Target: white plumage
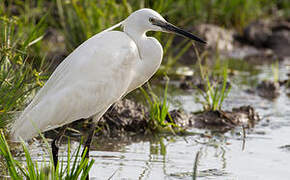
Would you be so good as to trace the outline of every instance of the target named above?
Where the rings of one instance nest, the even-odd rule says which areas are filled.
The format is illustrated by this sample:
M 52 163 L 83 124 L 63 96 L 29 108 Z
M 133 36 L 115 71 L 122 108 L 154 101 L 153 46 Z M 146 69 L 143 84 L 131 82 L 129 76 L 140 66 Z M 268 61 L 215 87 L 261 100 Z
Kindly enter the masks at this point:
M 148 59 L 140 59 L 141 56 L 134 40 L 126 32 L 114 31 L 108 31 L 96 35 L 86 41 L 71 53 L 57 68 L 46 83 L 16 121 L 12 128 L 12 134 L 14 138 L 20 137 L 26 140 L 38 135 L 38 130 L 43 131 L 53 129 L 82 118 L 88 118 L 93 116 L 96 121 L 101 117 L 112 104 L 121 98 L 125 94 L 141 85 L 152 76 L 157 69 L 161 61 L 162 53 L 160 43 L 156 44 L 159 51 L 158 55 L 152 56 Z M 139 75 L 142 64 L 146 64 L 147 60 L 155 62 L 155 68 L 146 73 Z M 148 43 L 152 44 L 157 42 L 150 38 L 144 37 L 140 37 L 139 41 L 149 41 Z M 141 51 L 148 51 L 152 54 L 157 50 L 149 50 L 146 45 Z M 124 23 L 124 28 L 127 28 Z
M 102 116 L 111 105 L 129 92 L 144 84 L 156 71 L 161 63 L 163 52 L 162 47 L 156 39 L 146 36 L 146 31 L 161 31 L 176 32 L 185 36 L 190 36 L 187 33 L 166 22 L 158 13 L 150 9 L 141 9 L 131 14 L 127 19 L 120 23 L 123 27 L 123 31 L 112 31 L 115 26 L 90 38 L 73 51 L 57 68 L 46 83 L 41 89 L 15 122 L 12 127 L 12 136 L 15 140 L 19 137 L 25 140 L 29 139 L 37 135 L 39 130 L 45 131 L 59 127 L 79 119 L 92 117 L 95 122 Z

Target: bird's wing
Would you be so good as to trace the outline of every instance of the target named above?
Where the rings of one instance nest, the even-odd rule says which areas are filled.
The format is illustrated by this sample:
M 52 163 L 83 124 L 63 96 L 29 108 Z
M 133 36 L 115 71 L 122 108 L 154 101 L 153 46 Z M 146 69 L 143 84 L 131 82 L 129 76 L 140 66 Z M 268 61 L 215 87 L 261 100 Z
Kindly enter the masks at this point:
M 25 140 L 37 135 L 37 130 L 43 131 L 55 128 L 82 118 L 87 118 L 94 115 L 102 115 L 112 103 L 116 101 L 127 91 L 128 87 L 131 82 L 135 72 L 134 69 L 135 65 L 139 59 L 138 50 L 135 43 L 123 32 L 113 31 L 96 35 L 82 44 L 61 63 L 44 86 L 38 93 L 14 124 L 12 128 L 12 133 L 14 137 L 20 136 Z

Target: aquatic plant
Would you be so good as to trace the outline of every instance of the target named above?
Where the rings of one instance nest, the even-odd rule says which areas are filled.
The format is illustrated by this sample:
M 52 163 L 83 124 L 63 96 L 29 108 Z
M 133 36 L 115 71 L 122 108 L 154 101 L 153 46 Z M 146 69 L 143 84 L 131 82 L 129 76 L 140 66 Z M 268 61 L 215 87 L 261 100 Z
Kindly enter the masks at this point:
M 140 89 L 142 92 L 148 104 L 149 108 L 149 123 L 148 128 L 152 131 L 162 131 L 169 128 L 170 131 L 173 131 L 172 127 L 177 127 L 177 126 L 172 119 L 169 113 L 169 106 L 167 98 L 167 93 L 169 80 L 168 77 L 165 86 L 164 93 L 162 99 L 157 96 L 153 91 L 149 83 L 147 83 L 148 90 L 148 94 L 145 89 L 141 87 Z
M 222 70 L 222 83 L 221 87 L 220 84 L 214 84 L 210 82 L 208 75 L 206 75 L 206 94 L 205 98 L 207 103 L 207 106 L 203 106 L 206 108 L 204 109 L 216 110 L 220 110 L 224 101 L 231 89 L 231 86 L 227 87 L 227 78 L 228 76 L 227 71 L 227 67 L 225 66 Z
M 65 160 L 67 164 L 64 164 L 64 160 L 58 163 L 56 169 L 54 166 L 53 160 L 49 145 L 45 139 L 44 140 L 46 144 L 46 149 L 49 151 L 50 157 L 47 163 L 45 157 L 43 158 L 44 160 L 40 163 L 33 159 L 27 147 L 23 141 L 22 144 L 22 148 L 25 155 L 25 162 L 19 161 L 13 157 L 11 151 L 4 134 L 1 130 L 0 141 L 0 154 L 3 161 L 4 161 L 4 165 L 7 170 L 5 176 L 15 180 L 24 179 L 36 180 L 39 179 L 55 179 L 53 180 L 67 179 L 71 180 L 84 179 L 88 174 L 95 160 L 90 160 L 84 156 L 86 154 L 80 155 L 81 143 L 75 152 L 71 156 L 70 141 L 68 141 L 68 152 Z M 1 176 L 4 177 L 3 173 Z
M 227 64 L 225 63 L 217 68 L 217 73 L 211 75 L 218 81 L 214 81 L 210 80 L 210 75 L 209 70 L 204 67 L 201 62 L 202 58 L 206 58 L 206 52 L 201 56 L 200 57 L 199 53 L 194 45 L 195 52 L 197 56 L 199 68 L 202 80 L 205 85 L 205 89 L 203 90 L 197 88 L 199 94 L 203 97 L 204 101 L 198 101 L 203 104 L 204 111 L 205 110 L 220 110 L 225 99 L 228 95 L 231 89 L 231 85 L 227 83 L 228 75 L 228 71 Z M 217 51 L 216 55 L 217 55 L 215 60 L 216 62 L 220 62 L 219 54 Z M 219 82 L 219 80 L 221 76 L 221 80 Z

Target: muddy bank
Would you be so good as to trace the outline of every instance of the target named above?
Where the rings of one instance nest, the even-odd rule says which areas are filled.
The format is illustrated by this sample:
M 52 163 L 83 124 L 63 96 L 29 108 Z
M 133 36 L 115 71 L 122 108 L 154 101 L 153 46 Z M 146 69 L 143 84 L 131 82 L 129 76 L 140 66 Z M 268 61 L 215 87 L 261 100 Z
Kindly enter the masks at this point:
M 117 102 L 113 105 L 112 105 L 99 121 L 98 123 L 98 127 L 96 131 L 96 136 L 118 137 L 127 134 L 125 133 L 144 134 L 148 126 L 148 121 L 147 117 L 148 111 L 146 107 L 133 101 L 126 99 Z M 66 134 L 71 137 L 75 137 L 79 138 L 80 135 L 85 135 L 89 130 L 91 122 L 91 119 L 81 119 L 70 124 L 69 126 L 72 130 L 67 131 Z M 46 137 L 53 138 L 58 129 L 50 131 L 45 133 Z
M 150 130 L 149 115 L 147 108 L 142 105 L 132 101 L 128 99 L 123 100 L 118 102 L 111 107 L 105 114 L 101 119 L 98 124 L 98 129 L 96 133 L 96 136 L 115 138 L 126 136 L 129 134 L 133 135 L 142 135 L 146 134 L 149 135 L 153 132 Z M 209 129 L 216 130 L 222 132 L 235 128 L 237 126 L 242 126 L 250 128 L 254 126 L 260 119 L 259 116 L 252 107 L 248 106 L 243 106 L 241 107 L 232 109 L 232 111 L 207 111 L 196 114 L 192 113 L 188 114 L 181 110 L 174 110 L 170 111 L 170 115 L 175 124 L 184 129 L 195 127 L 196 128 Z M 85 134 L 89 128 L 90 120 L 79 120 L 68 126 L 80 132 Z M 46 137 L 52 138 L 56 131 L 50 131 L 46 133 Z M 75 135 L 75 131 L 70 131 L 68 136 L 79 136 L 80 134 Z M 167 117 L 168 122 L 171 120 Z
M 224 111 L 220 110 L 212 111 L 206 111 L 198 113 L 186 113 L 181 110 L 173 110 L 169 112 L 170 115 L 175 124 L 182 128 L 186 129 L 191 127 L 198 128 L 217 129 L 224 130 L 228 130 L 236 127 L 237 126 L 242 126 L 252 128 L 260 119 L 259 115 L 255 111 L 253 107 L 249 106 L 242 106 L 237 108 L 233 108 L 232 111 Z M 101 133 L 108 135 L 118 135 L 122 132 L 146 133 L 149 128 L 149 114 L 147 109 L 143 106 L 137 103 L 127 99 L 125 99 L 119 102 L 118 102 L 104 115 L 99 124 L 104 127 Z M 170 120 L 167 116 L 167 121 L 170 122 Z
M 233 108 L 232 111 L 213 110 L 200 112 L 196 113 L 187 114 L 180 110 L 174 110 L 170 112 L 170 114 L 175 123 L 184 128 L 193 127 L 203 129 L 207 129 L 216 130 L 222 132 L 232 129 L 238 126 L 243 126 L 247 128 L 253 128 L 256 123 L 260 121 L 260 118 L 257 112 L 255 112 L 254 108 L 250 106 L 242 106 L 237 108 Z
M 212 111 L 206 111 L 198 114 L 194 116 L 195 123 L 194 126 L 200 128 L 208 128 L 217 130 L 221 130 L 225 131 L 236 127 L 237 126 L 242 126 L 247 128 L 251 128 L 255 126 L 256 123 L 260 121 L 260 118 L 257 112 L 255 112 L 254 108 L 250 106 L 242 106 L 237 108 L 233 108 L 232 111 L 224 111 L 220 110 Z

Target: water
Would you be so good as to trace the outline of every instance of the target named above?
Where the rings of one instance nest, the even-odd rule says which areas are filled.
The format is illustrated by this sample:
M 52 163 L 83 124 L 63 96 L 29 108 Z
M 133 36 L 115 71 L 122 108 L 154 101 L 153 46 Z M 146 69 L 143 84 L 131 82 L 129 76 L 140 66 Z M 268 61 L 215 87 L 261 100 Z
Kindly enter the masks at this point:
M 254 75 L 245 75 L 245 72 L 238 75 L 233 88 L 229 97 L 224 104 L 224 109 L 229 109 L 242 105 L 252 105 L 262 118 L 261 122 L 254 128 L 247 131 L 247 136 L 244 151 L 241 130 L 238 128 L 225 134 L 213 134 L 209 131 L 204 130 L 192 129 L 189 131 L 204 133 L 210 137 L 202 137 L 198 135 L 185 137 L 179 136 L 156 137 L 149 140 L 139 140 L 125 144 L 114 142 L 107 147 L 113 147 L 114 143 L 118 144 L 118 148 L 106 148 L 106 145 L 102 143 L 102 147 L 92 151 L 91 156 L 95 159 L 95 163 L 91 171 L 91 176 L 95 179 L 136 179 L 164 179 L 168 180 L 179 179 L 185 180 L 192 179 L 193 169 L 196 153 L 200 153 L 199 159 L 197 163 L 198 175 L 198 179 L 252 179 L 256 180 L 276 179 L 283 180 L 290 179 L 290 138 L 290 98 L 286 96 L 285 90 L 281 89 L 281 95 L 276 100 L 272 101 L 262 98 L 254 94 L 248 94 L 244 90 L 250 86 L 241 82 L 245 81 L 249 82 L 253 80 L 271 79 L 272 73 L 270 66 L 257 67 L 261 73 Z M 202 107 L 194 102 L 193 92 L 182 93 L 174 93 L 173 99 L 183 102 L 180 105 L 187 111 L 195 111 Z M 286 66 L 280 68 L 280 79 L 286 78 L 285 75 L 289 71 Z

